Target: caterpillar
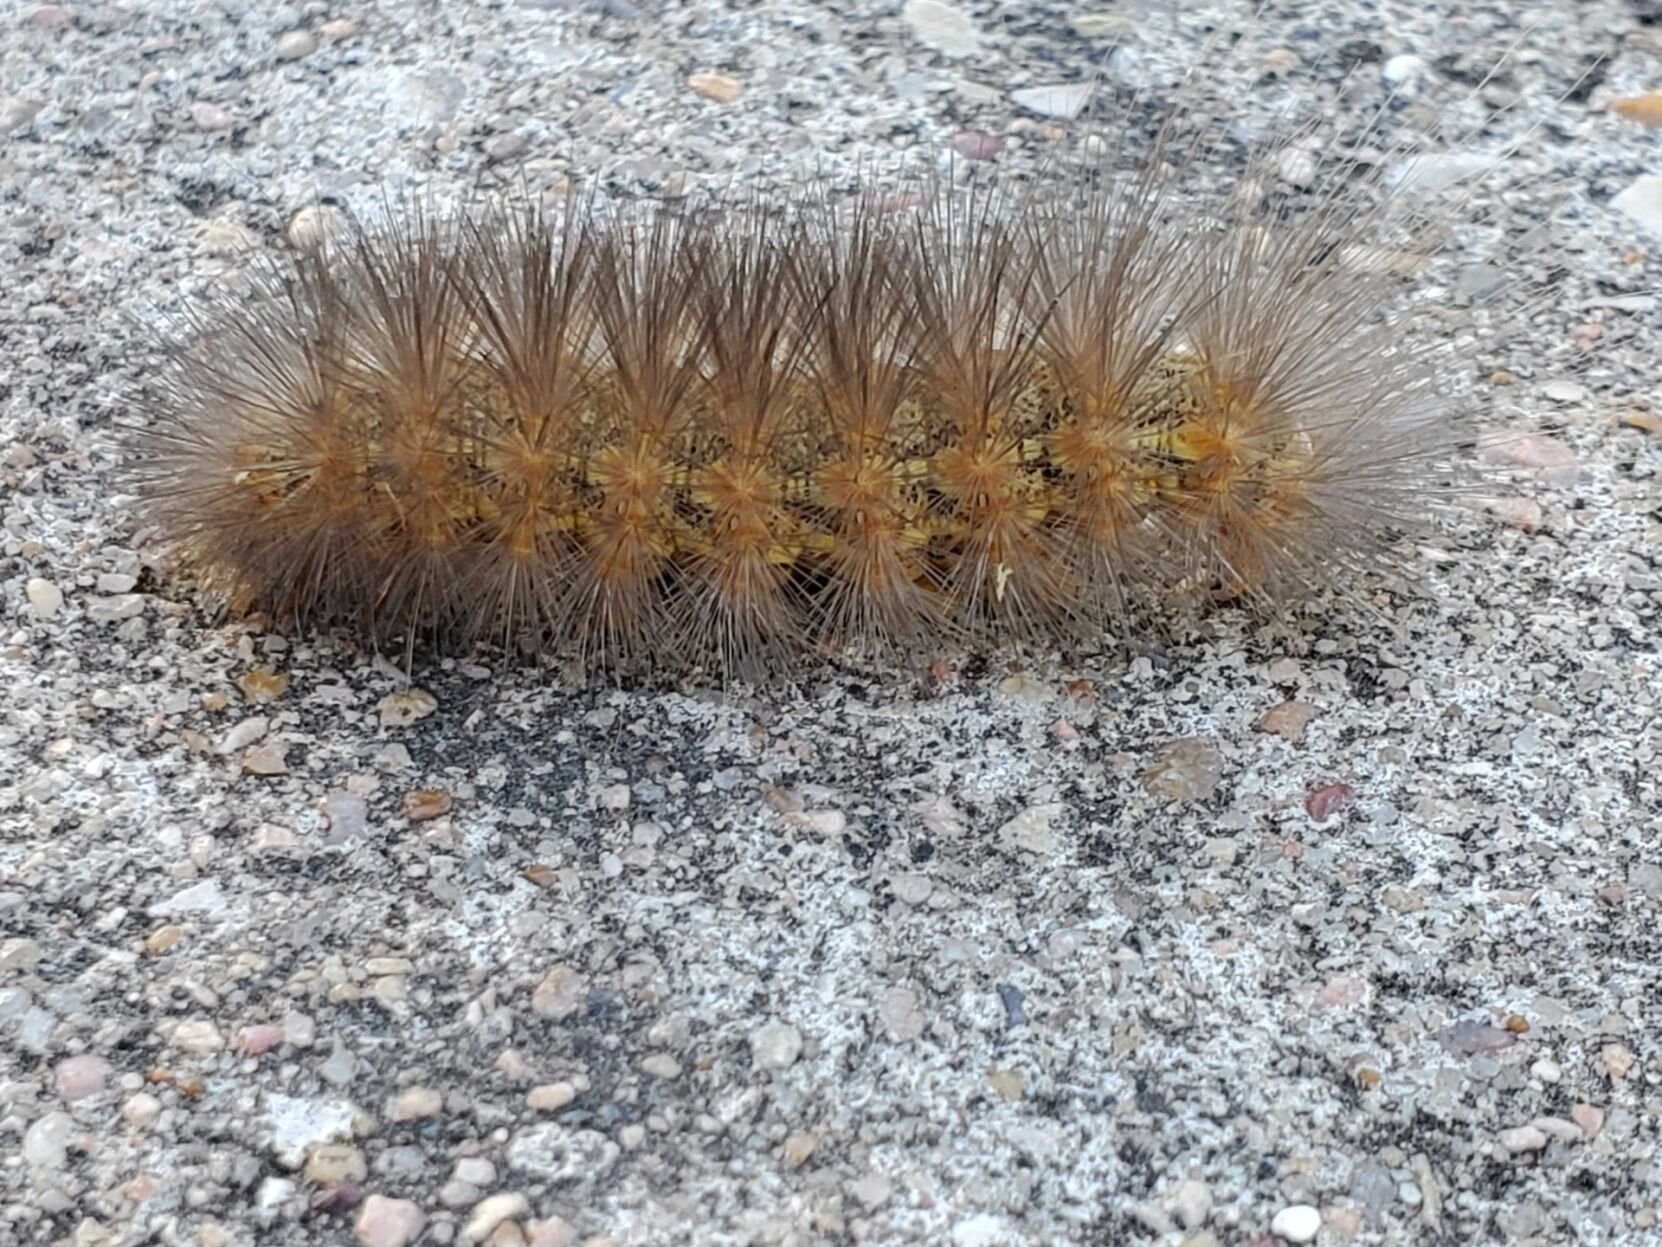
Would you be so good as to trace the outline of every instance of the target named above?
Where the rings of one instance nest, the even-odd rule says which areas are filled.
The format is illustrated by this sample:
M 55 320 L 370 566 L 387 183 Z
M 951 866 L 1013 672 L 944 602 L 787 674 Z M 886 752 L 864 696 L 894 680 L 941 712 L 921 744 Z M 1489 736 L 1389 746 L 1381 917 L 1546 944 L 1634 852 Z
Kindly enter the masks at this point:
M 1353 591 L 1375 567 L 1401 567 L 1403 541 L 1432 514 L 1458 429 L 1438 380 L 1439 343 L 1403 336 L 1396 318 L 1405 270 L 1435 247 L 1423 228 L 1382 250 L 1382 175 L 1350 165 L 1328 190 L 1300 190 L 1274 178 L 1276 150 L 1252 162 L 1237 194 L 1209 206 L 1183 197 L 1180 172 L 1195 162 L 1157 140 L 1146 154 L 1048 173 L 1038 193 L 925 178 L 896 193 L 816 191 L 783 199 L 609 207 L 576 193 L 558 207 L 498 205 L 452 215 L 405 206 L 281 258 L 246 296 L 203 303 L 150 386 L 130 443 L 141 512 L 212 597 L 302 626 L 346 625 L 371 638 L 459 651 L 489 641 L 614 668 L 692 665 L 758 679 L 825 652 L 913 655 L 957 647 L 1057 645 L 1180 617 L 1223 597 L 1272 617 L 1296 600 Z

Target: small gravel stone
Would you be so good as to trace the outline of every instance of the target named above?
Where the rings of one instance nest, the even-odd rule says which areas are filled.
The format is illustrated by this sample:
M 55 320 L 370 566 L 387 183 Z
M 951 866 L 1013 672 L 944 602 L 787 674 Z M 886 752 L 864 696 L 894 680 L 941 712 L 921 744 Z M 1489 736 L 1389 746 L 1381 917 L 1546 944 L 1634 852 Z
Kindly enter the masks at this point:
M 1604 1046 L 1601 1051 L 1600 1058 L 1603 1069 L 1607 1076 L 1615 1081 L 1627 1078 L 1635 1063 L 1634 1053 L 1624 1044 L 1617 1043 Z
M 54 1075 L 54 1085 L 59 1096 L 68 1104 L 94 1096 L 102 1091 L 112 1070 L 110 1063 L 103 1058 L 95 1055 L 82 1055 L 65 1059 L 57 1065 Z
M 1550 1138 L 1569 1143 L 1581 1142 L 1585 1136 L 1583 1130 L 1572 1120 L 1551 1116 L 1542 1116 L 1534 1119 L 1531 1124 Z
M 640 1063 L 641 1070 L 655 1078 L 667 1080 L 679 1077 L 682 1071 L 681 1065 L 674 1057 L 664 1053 L 657 1053 L 645 1057 Z
M 726 75 L 714 73 L 696 73 L 689 76 L 688 85 L 694 92 L 707 99 L 720 103 L 730 103 L 736 100 L 742 92 L 742 85 L 736 80 Z
M 123 1119 L 135 1129 L 145 1129 L 154 1123 L 163 1110 L 163 1105 L 157 1097 L 146 1092 L 138 1092 L 131 1096 L 124 1102 L 121 1110 Z
M 416 1240 L 425 1227 L 425 1217 L 419 1206 L 412 1201 L 371 1194 L 360 1208 L 354 1223 L 354 1234 L 361 1247 L 407 1247 Z
M 287 774 L 286 751 L 281 745 L 269 741 L 250 748 L 243 757 L 242 766 L 243 771 L 251 775 L 267 777 Z
M 961 158 L 975 162 L 993 161 L 1000 155 L 1004 146 L 1003 140 L 997 136 L 980 131 L 970 131 L 956 134 L 951 141 L 951 149 Z
M 1532 1124 L 1513 1128 L 1502 1131 L 1499 1136 L 1500 1145 L 1509 1153 L 1518 1154 L 1541 1150 L 1547 1145 L 1548 1137 L 1544 1131 Z
M 292 215 L 285 228 L 285 235 L 291 246 L 301 250 L 311 249 L 345 234 L 350 229 L 350 219 L 338 208 L 329 204 L 313 204 L 301 208 Z
M 274 50 L 275 57 L 280 61 L 292 61 L 301 59 L 313 53 L 317 47 L 316 37 L 310 32 L 305 30 L 295 30 L 286 33 L 279 37 Z
M 1297 188 L 1307 188 L 1314 182 L 1317 172 L 1317 162 L 1309 152 L 1296 148 L 1288 148 L 1280 154 L 1277 160 L 1277 173 L 1281 180 Z
M 466 1157 L 458 1160 L 455 1166 L 453 1175 L 456 1180 L 466 1182 L 481 1189 L 491 1187 L 497 1181 L 497 1170 L 495 1164 L 483 1157 Z
M 891 1039 L 898 1043 L 910 1042 L 920 1037 L 925 1029 L 927 1020 L 919 994 L 910 988 L 896 987 L 886 992 L 882 999 L 880 1011 L 883 1024 Z
M 390 694 L 380 700 L 377 710 L 382 728 L 407 727 L 432 715 L 437 709 L 437 699 L 428 691 L 418 688 L 410 688 Z
M 572 966 L 561 964 L 550 969 L 534 990 L 531 1001 L 533 1011 L 542 1016 L 557 1019 L 569 1017 L 581 1007 L 587 992 L 587 981 Z
M 46 579 L 37 577 L 29 579 L 25 586 L 25 594 L 34 615 L 39 618 L 50 619 L 58 614 L 64 603 L 63 591 L 56 584 Z
M 304 1177 L 315 1185 L 334 1185 L 345 1182 L 363 1182 L 368 1172 L 363 1153 L 353 1145 L 342 1143 L 323 1144 L 312 1151 L 304 1167 Z
M 10 970 L 25 969 L 35 966 L 41 961 L 42 955 L 40 945 L 35 940 L 18 937 L 0 942 L 0 969 Z
M 757 1068 L 779 1070 L 788 1068 L 795 1063 L 801 1053 L 803 1042 L 800 1031 L 792 1025 L 781 1022 L 769 1022 L 751 1035 L 751 1045 L 754 1064 Z
M 1158 747 L 1142 776 L 1142 784 L 1149 794 L 1159 799 L 1181 801 L 1204 801 L 1212 795 L 1222 777 L 1223 759 L 1217 748 L 1209 742 L 1198 738 L 1182 738 Z
M 527 1106 L 536 1111 L 549 1112 L 556 1111 L 569 1105 L 576 1097 L 576 1089 L 571 1083 L 563 1081 L 533 1087 L 527 1094 Z
M 1321 1226 L 1321 1213 L 1312 1205 L 1300 1204 L 1283 1208 L 1274 1215 L 1270 1227 L 1271 1233 L 1288 1242 L 1297 1243 L 1309 1243 L 1315 1240 Z
M 1297 745 L 1301 742 L 1309 724 L 1315 716 L 1315 707 L 1300 701 L 1290 700 L 1279 703 L 1264 714 L 1258 725 L 1258 730 L 1281 737 L 1289 744 Z
M 422 1086 L 412 1086 L 400 1090 L 388 1099 L 384 1107 L 384 1115 L 388 1121 L 401 1122 L 435 1117 L 443 1110 L 443 1096 L 436 1090 Z
M 1389 57 L 1381 67 L 1381 75 L 1386 84 L 1397 88 L 1401 88 L 1417 82 L 1429 73 L 1430 67 L 1426 61 L 1416 55 L 1404 53 Z
M 492 135 L 485 142 L 483 146 L 486 157 L 494 162 L 503 163 L 518 159 L 529 150 L 530 142 L 525 135 L 515 132 Z
M 467 1243 L 480 1243 L 485 1241 L 499 1225 L 506 1221 L 523 1217 L 531 1212 L 530 1206 L 524 1194 L 515 1192 L 494 1194 L 482 1200 L 476 1205 L 461 1232 L 462 1240 Z
M 190 106 L 189 113 L 193 126 L 199 131 L 211 133 L 229 129 L 234 122 L 231 112 L 220 105 L 198 101 Z
M 76 1131 L 74 1121 L 66 1112 L 54 1111 L 45 1114 L 36 1120 L 23 1132 L 22 1153 L 25 1162 L 43 1169 L 54 1171 L 62 1170 L 67 1163 L 67 1151 Z
M 173 1046 L 180 1051 L 192 1055 L 205 1055 L 221 1051 L 225 1046 L 225 1039 L 218 1027 L 211 1021 L 203 1019 L 195 1019 L 180 1022 L 173 1034 Z

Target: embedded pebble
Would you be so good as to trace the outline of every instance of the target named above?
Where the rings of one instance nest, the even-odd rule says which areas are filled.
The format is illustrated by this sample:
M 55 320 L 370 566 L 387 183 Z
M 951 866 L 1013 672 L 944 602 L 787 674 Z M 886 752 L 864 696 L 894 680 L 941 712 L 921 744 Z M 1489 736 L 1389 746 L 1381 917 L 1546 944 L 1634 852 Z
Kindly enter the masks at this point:
M 304 1168 L 305 1179 L 315 1185 L 334 1185 L 346 1182 L 363 1182 L 368 1172 L 363 1153 L 356 1147 L 348 1144 L 332 1143 L 316 1147 L 307 1158 Z
M 1613 1081 L 1627 1078 L 1635 1063 L 1635 1055 L 1625 1044 L 1616 1043 L 1604 1046 L 1600 1053 L 1600 1060 L 1604 1071 Z
M 1576 1103 L 1570 1110 L 1570 1118 L 1588 1139 L 1593 1139 L 1600 1133 L 1605 1119 L 1604 1110 L 1585 1103 Z
M 43 619 L 50 619 L 56 616 L 64 604 L 64 594 L 56 584 L 44 578 L 37 577 L 29 579 L 25 586 L 25 593 L 31 609 L 36 616 Z
M 420 1086 L 410 1086 L 396 1093 L 386 1101 L 384 1115 L 388 1121 L 398 1122 L 417 1120 L 435 1117 L 443 1110 L 443 1097 L 439 1092 L 431 1088 Z
M 291 246 L 301 250 L 312 249 L 347 233 L 350 228 L 350 218 L 335 205 L 318 203 L 302 207 L 291 216 L 285 229 L 285 234 Z
M 1322 1218 L 1318 1209 L 1311 1205 L 1302 1204 L 1286 1207 L 1277 1212 L 1271 1221 L 1270 1232 L 1290 1243 L 1309 1243 L 1315 1240 L 1321 1227 Z
M 222 1050 L 225 1045 L 223 1034 L 213 1022 L 205 1019 L 195 1019 L 180 1022 L 173 1032 L 172 1043 L 175 1048 L 184 1053 L 195 1055 L 207 1055 Z
M 124 1120 L 135 1129 L 145 1129 L 155 1122 L 163 1110 L 163 1106 L 158 1098 L 146 1092 L 138 1092 L 128 1098 L 123 1104 L 121 1112 Z
M 437 699 L 428 691 L 418 688 L 410 688 L 387 695 L 376 706 L 382 727 L 403 727 L 412 725 L 432 715 L 437 709 Z
M 688 85 L 694 92 L 707 99 L 720 103 L 731 103 L 739 98 L 742 92 L 742 86 L 738 80 L 726 75 L 715 73 L 695 73 L 688 78 Z
M 562 1081 L 533 1087 L 528 1093 L 526 1098 L 527 1106 L 537 1111 L 549 1112 L 556 1111 L 569 1105 L 576 1097 L 576 1090 L 571 1083 Z
M 526 1216 L 531 1212 L 529 1202 L 523 1194 L 512 1192 L 492 1195 L 482 1200 L 476 1205 L 461 1231 L 462 1240 L 467 1243 L 480 1243 L 485 1241 L 499 1225 L 506 1221 Z
M 581 1007 L 587 991 L 587 983 L 583 976 L 569 965 L 558 965 L 549 970 L 533 991 L 531 1001 L 532 1010 L 541 1016 L 557 1019 L 568 1018 Z
M 802 1050 L 803 1042 L 800 1031 L 794 1026 L 780 1022 L 770 1022 L 752 1034 L 750 1041 L 754 1064 L 757 1068 L 779 1070 L 788 1068 L 796 1062 Z
M 1512 1128 L 1502 1131 L 1499 1136 L 1500 1145 L 1509 1153 L 1516 1154 L 1541 1150 L 1547 1145 L 1548 1135 L 1536 1125 L 1531 1124 Z
M 1212 795 L 1222 777 L 1223 759 L 1216 747 L 1207 741 L 1195 738 L 1184 738 L 1169 742 L 1157 748 L 1142 775 L 1142 786 L 1153 796 L 1162 799 L 1180 801 L 1203 801 Z
M 1403 53 L 1388 58 L 1381 66 L 1381 77 L 1390 86 L 1400 88 L 1415 83 L 1430 72 L 1430 66 L 1425 60 L 1413 54 Z
M 905 1043 L 919 1038 L 924 1032 L 927 1022 L 921 999 L 918 993 L 909 988 L 897 987 L 889 990 L 882 998 L 881 1015 L 885 1027 L 891 1039 L 898 1043 Z
M 54 1072 L 54 1083 L 56 1091 L 64 1101 L 70 1103 L 96 1095 L 102 1091 L 112 1070 L 110 1063 L 102 1057 L 91 1055 L 83 1055 L 66 1059 L 58 1064 Z
M 317 39 L 311 32 L 303 30 L 294 30 L 280 36 L 274 48 L 274 56 L 281 61 L 299 60 L 313 53 L 317 47 Z
M 1258 730 L 1280 737 L 1289 744 L 1297 745 L 1302 741 L 1308 726 L 1315 716 L 1315 707 L 1300 701 L 1290 700 L 1279 703 L 1266 712 L 1259 721 Z
M 75 1122 L 66 1112 L 54 1111 L 43 1115 L 30 1124 L 24 1132 L 22 1142 L 22 1156 L 27 1163 L 48 1170 L 62 1170 L 67 1163 L 67 1150 L 75 1134 Z
M 354 1235 L 361 1247 L 407 1247 L 419 1237 L 425 1227 L 426 1219 L 420 1207 L 412 1201 L 372 1193 L 364 1200 L 354 1221 Z

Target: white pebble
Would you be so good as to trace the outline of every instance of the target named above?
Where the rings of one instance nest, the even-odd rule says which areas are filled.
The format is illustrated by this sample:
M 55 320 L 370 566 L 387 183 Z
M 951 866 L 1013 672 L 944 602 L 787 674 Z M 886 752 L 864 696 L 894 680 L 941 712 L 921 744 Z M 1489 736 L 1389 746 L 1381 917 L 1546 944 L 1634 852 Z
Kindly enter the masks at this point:
M 195 1055 L 205 1055 L 220 1051 L 226 1045 L 222 1034 L 213 1022 L 205 1020 L 188 1020 L 179 1024 L 174 1033 L 173 1044 L 180 1051 Z
M 1271 1232 L 1286 1241 L 1294 1243 L 1308 1243 L 1315 1240 L 1321 1225 L 1321 1214 L 1316 1207 L 1305 1204 L 1288 1206 L 1275 1214 L 1270 1227 Z
M 43 578 L 36 577 L 29 580 L 25 587 L 25 593 L 33 613 L 40 618 L 53 618 L 63 606 L 64 598 L 62 590 L 54 583 Z
M 763 1069 L 784 1069 L 790 1067 L 799 1057 L 802 1047 L 802 1036 L 797 1028 L 786 1023 L 774 1022 L 760 1027 L 750 1038 L 755 1067 Z
M 481 1188 L 488 1187 L 496 1181 L 497 1173 L 495 1164 L 487 1158 L 479 1157 L 469 1157 L 458 1160 L 454 1169 L 454 1176 L 457 1180 L 466 1182 Z
M 1386 60 L 1381 68 L 1381 76 L 1386 83 L 1395 87 L 1400 87 L 1418 80 L 1427 73 L 1429 66 L 1422 58 L 1411 54 L 1399 54 Z
M 477 1204 L 462 1231 L 462 1241 L 469 1243 L 481 1243 L 504 1221 L 529 1215 L 530 1207 L 525 1196 L 516 1192 L 491 1195 Z
M 1281 179 L 1290 185 L 1301 189 L 1309 187 L 1315 179 L 1317 170 L 1316 160 L 1309 152 L 1296 148 L 1289 148 L 1281 152 L 1277 160 L 1277 171 Z
M 67 1162 L 67 1150 L 75 1129 L 73 1120 L 66 1112 L 54 1111 L 41 1116 L 24 1131 L 21 1154 L 28 1163 L 47 1170 L 62 1170 Z
M 1549 1140 L 1547 1134 L 1535 1125 L 1526 1125 L 1502 1131 L 1499 1136 L 1500 1143 L 1507 1152 L 1514 1155 L 1543 1149 Z
M 121 1110 L 124 1120 L 135 1129 L 143 1129 L 153 1123 L 160 1114 L 163 1106 L 158 1098 L 146 1092 L 138 1092 L 128 1098 Z
M 317 40 L 309 31 L 295 30 L 286 33 L 280 37 L 276 44 L 275 55 L 278 60 L 291 61 L 303 58 L 316 50 Z

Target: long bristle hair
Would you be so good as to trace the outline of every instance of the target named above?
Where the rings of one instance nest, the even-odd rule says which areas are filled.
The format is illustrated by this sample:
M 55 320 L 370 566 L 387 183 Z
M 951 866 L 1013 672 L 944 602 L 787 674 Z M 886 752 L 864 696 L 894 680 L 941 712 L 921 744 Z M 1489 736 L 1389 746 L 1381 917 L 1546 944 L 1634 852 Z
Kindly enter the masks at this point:
M 1353 262 L 1380 218 L 1352 189 L 1307 198 L 1301 211 L 1193 207 L 1174 186 L 1159 148 L 1127 172 L 1108 167 L 1035 196 L 928 180 L 899 195 L 814 193 L 783 202 L 616 208 L 575 196 L 556 209 L 498 207 L 453 218 L 415 210 L 282 259 L 251 297 L 202 305 L 150 394 L 132 444 L 144 512 L 213 594 L 306 626 L 345 624 L 380 640 L 461 650 L 486 641 L 576 658 L 588 666 L 699 666 L 751 678 L 833 650 L 934 655 L 957 647 L 1048 646 L 1177 616 L 1224 595 L 1272 615 L 1392 559 L 1394 535 L 1424 523 L 1430 487 L 1453 439 L 1429 348 L 1392 331 L 1396 278 Z

